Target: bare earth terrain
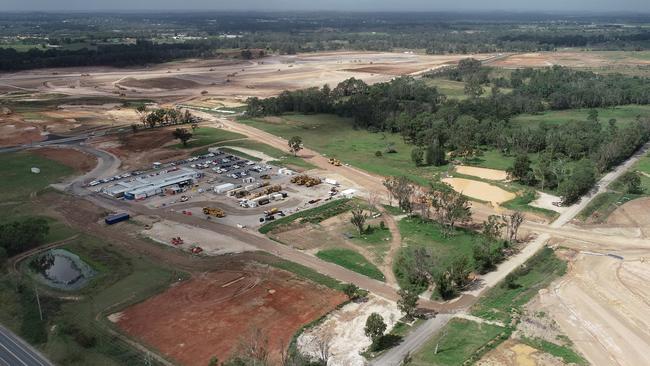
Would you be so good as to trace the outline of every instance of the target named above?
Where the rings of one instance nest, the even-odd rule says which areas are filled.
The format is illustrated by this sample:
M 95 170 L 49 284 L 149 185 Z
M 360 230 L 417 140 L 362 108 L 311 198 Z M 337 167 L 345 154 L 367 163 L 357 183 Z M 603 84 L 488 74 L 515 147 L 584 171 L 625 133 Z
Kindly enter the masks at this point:
M 254 268 L 238 271 L 220 271 L 207 273 L 183 283 L 110 317 L 124 332 L 151 345 L 170 358 L 184 365 L 205 366 L 214 355 L 224 361 L 235 352 L 243 337 L 250 337 L 257 329 L 262 330 L 269 343 L 271 359 L 277 361 L 282 348 L 287 347 L 292 336 L 299 328 L 325 314 L 345 300 L 345 295 L 297 278 L 288 272 L 273 269 Z

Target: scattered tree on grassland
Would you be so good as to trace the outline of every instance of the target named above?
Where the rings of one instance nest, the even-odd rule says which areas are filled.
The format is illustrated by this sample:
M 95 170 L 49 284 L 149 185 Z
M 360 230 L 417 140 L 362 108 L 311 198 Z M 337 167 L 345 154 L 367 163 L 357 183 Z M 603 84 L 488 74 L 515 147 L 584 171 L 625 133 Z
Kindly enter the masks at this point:
M 531 162 L 527 154 L 518 154 L 515 159 L 513 166 L 507 169 L 507 172 L 511 178 L 521 182 L 521 183 L 529 185 L 534 184 L 535 179 L 535 175 L 531 166 Z
M 364 334 L 371 339 L 374 344 L 379 338 L 383 336 L 387 326 L 383 318 L 379 313 L 373 313 L 367 318 L 364 330 Z
M 172 133 L 175 139 L 179 139 L 182 142 L 183 146 L 187 146 L 187 142 L 192 138 L 193 134 L 184 128 L 176 128 Z
M 364 231 L 365 227 L 365 226 L 368 216 L 366 212 L 359 206 L 357 206 L 351 210 L 351 216 L 350 221 L 357 229 L 360 236 Z
M 638 194 L 643 193 L 643 189 L 641 185 L 641 179 L 639 174 L 635 172 L 626 172 L 620 179 L 621 183 L 625 186 L 627 193 L 634 194 Z
M 579 200 L 581 196 L 589 191 L 594 185 L 596 181 L 595 169 L 592 162 L 588 160 L 582 160 L 577 162 L 568 178 L 561 182 L 558 187 L 558 191 L 561 195 L 563 204 L 568 205 L 572 204 Z
M 391 204 L 393 198 L 397 199 L 399 207 L 404 211 L 410 214 L 412 211 L 411 196 L 414 190 L 414 186 L 413 182 L 409 179 L 403 176 L 396 177 L 392 176 L 384 180 L 383 184 L 387 189 L 389 193 Z
M 472 269 L 467 258 L 465 257 L 458 257 L 443 270 L 439 272 L 435 277 L 436 290 L 443 299 L 449 299 L 454 297 L 461 291 L 466 288 L 470 281 L 469 279 L 469 275 Z
M 460 193 L 455 191 L 448 184 L 438 184 L 432 185 L 431 198 L 431 204 L 436 214 L 439 221 L 445 229 L 445 235 L 450 235 L 457 224 L 468 222 L 471 218 L 470 204 L 466 197 Z
M 525 217 L 520 211 L 515 211 L 508 215 L 502 215 L 502 219 L 505 223 L 506 227 L 506 238 L 509 244 L 511 244 L 517 241 L 518 230 L 520 226 L 523 222 Z
M 491 240 L 496 240 L 500 238 L 502 233 L 502 230 L 506 224 L 503 220 L 503 218 L 497 215 L 489 215 L 488 220 L 483 222 L 482 232 L 485 237 Z
M 419 147 L 414 147 L 411 152 L 411 160 L 414 162 L 416 166 L 421 166 L 424 158 L 424 151 Z
M 419 297 L 418 293 L 411 287 L 407 287 L 399 290 L 398 293 L 400 297 L 397 303 L 399 310 L 403 313 L 405 318 L 409 321 L 414 319 L 416 312 L 417 304 Z
M 302 148 L 302 138 L 299 136 L 292 136 L 288 141 L 289 152 L 291 152 L 295 157 Z

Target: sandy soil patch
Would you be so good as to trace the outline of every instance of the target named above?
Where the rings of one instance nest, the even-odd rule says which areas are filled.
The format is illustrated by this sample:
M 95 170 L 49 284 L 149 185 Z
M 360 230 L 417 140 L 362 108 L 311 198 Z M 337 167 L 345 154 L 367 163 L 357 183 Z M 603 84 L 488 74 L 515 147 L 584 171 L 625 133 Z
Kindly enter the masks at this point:
M 96 157 L 92 155 L 75 149 L 57 148 L 40 148 L 38 149 L 31 150 L 32 153 L 60 163 L 70 167 L 79 172 L 88 172 L 95 168 L 97 161 Z
M 460 178 L 445 178 L 441 181 L 450 185 L 455 190 L 462 193 L 466 196 L 484 201 L 490 202 L 493 204 L 497 205 L 515 198 L 515 194 L 504 190 L 496 186 L 483 182 Z
M 175 77 L 165 77 L 141 79 L 138 79 L 131 77 L 121 80 L 119 84 L 126 87 L 146 89 L 186 89 L 199 87 L 202 85 L 193 81 Z
M 507 172 L 500 170 L 469 166 L 456 166 L 455 169 L 457 173 L 474 176 L 485 179 L 492 180 L 498 180 L 496 181 L 507 180 L 508 176 Z
M 567 207 L 553 205 L 553 203 L 561 202 L 561 198 L 557 196 L 549 194 L 544 192 L 538 191 L 539 197 L 535 200 L 528 204 L 535 207 L 536 207 L 554 211 L 560 213 L 565 211 L 569 208 Z
M 117 326 L 130 336 L 137 338 L 154 347 L 162 353 L 181 364 L 192 366 L 206 366 L 213 355 L 225 361 L 235 352 L 243 337 L 250 335 L 253 330 L 259 329 L 267 340 L 273 364 L 277 363 L 280 350 L 288 345 L 294 333 L 304 325 L 324 315 L 346 299 L 344 295 L 327 288 L 299 279 L 289 272 L 273 269 L 254 269 L 237 271 L 223 271 L 207 273 L 170 288 L 163 293 L 126 309 L 117 320 Z
M 481 366 L 560 366 L 565 364 L 562 360 L 545 353 L 541 352 L 534 348 L 511 339 L 501 344 L 496 348 L 485 355 L 476 365 Z
M 367 364 L 365 358 L 359 354 L 371 344 L 370 339 L 364 335 L 365 322 L 370 314 L 377 313 L 383 317 L 389 332 L 400 318 L 401 314 L 395 303 L 370 294 L 368 301 L 360 303 L 350 303 L 328 315 L 324 322 L 300 335 L 297 341 L 298 348 L 301 353 L 316 358 L 317 352 L 315 347 L 321 338 L 329 339 L 329 348 L 331 356 L 327 366 L 362 366 Z
M 219 255 L 244 252 L 257 250 L 257 248 L 245 243 L 221 234 L 212 231 L 190 226 L 169 221 L 163 220 L 153 224 L 150 230 L 142 230 L 142 234 L 158 242 L 171 246 L 171 238 L 180 236 L 184 240 L 184 244 L 179 247 L 185 250 L 189 250 L 191 246 L 199 246 L 204 249 L 204 253 L 208 255 Z

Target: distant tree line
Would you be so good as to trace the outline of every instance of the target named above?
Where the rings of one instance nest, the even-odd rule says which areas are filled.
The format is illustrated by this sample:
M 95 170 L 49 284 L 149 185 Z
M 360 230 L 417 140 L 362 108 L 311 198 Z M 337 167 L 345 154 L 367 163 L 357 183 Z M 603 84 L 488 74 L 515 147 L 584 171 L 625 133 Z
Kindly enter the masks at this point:
M 10 71 L 54 67 L 93 66 L 99 65 L 120 67 L 126 66 L 165 62 L 179 59 L 197 57 L 210 57 L 216 54 L 215 47 L 209 43 L 200 42 L 168 43 L 160 44 L 144 40 L 139 40 L 134 44 L 99 45 L 94 49 L 84 48 L 76 50 L 60 49 L 51 49 L 43 50 L 34 48 L 24 52 L 19 52 L 12 48 L 0 48 L 0 71 Z
M 539 70 L 516 70 L 506 82 L 513 92 L 505 93 L 495 86 L 489 96 L 481 96 L 482 84 L 486 82 L 483 68 L 474 61 L 461 62 L 459 69 L 447 75 L 465 81 L 468 100 L 449 99 L 423 81 L 407 77 L 397 78 L 389 82 L 368 85 L 362 81 L 352 78 L 342 82 L 332 89 L 328 86 L 295 91 L 286 91 L 275 97 L 263 99 L 253 98 L 248 99 L 247 115 L 253 117 L 282 114 L 288 112 L 311 113 L 331 113 L 352 118 L 355 127 L 401 134 L 405 142 L 414 145 L 412 159 L 417 164 L 441 165 L 446 163 L 446 152 L 450 152 L 449 158 L 469 161 L 478 158 L 485 148 L 494 148 L 506 155 L 515 155 L 526 169 L 512 169 L 511 175 L 522 183 L 546 189 L 558 189 L 567 204 L 573 202 L 594 185 L 595 174 L 607 171 L 630 156 L 650 138 L 650 119 L 641 118 L 621 128 L 615 120 L 600 122 L 596 111 L 592 111 L 585 120 L 551 126 L 543 123 L 534 128 L 512 124 L 509 119 L 521 113 L 535 113 L 550 109 L 611 107 L 626 104 L 650 104 L 650 81 L 644 78 L 616 75 L 602 75 L 556 67 Z M 526 155 L 535 153 L 541 157 L 536 164 L 525 163 Z

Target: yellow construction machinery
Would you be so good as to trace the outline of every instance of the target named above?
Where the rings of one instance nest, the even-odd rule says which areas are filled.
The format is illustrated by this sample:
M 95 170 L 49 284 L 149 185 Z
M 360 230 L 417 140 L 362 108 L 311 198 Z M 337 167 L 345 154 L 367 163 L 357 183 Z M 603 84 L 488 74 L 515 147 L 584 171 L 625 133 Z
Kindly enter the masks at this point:
M 299 176 L 294 176 L 291 180 L 292 183 L 299 185 L 304 185 L 307 187 L 311 187 L 317 185 L 321 183 L 321 181 L 319 178 L 311 177 L 307 175 L 297 175 Z
M 342 165 L 341 161 L 335 158 L 329 158 L 329 163 L 335 166 L 340 166 Z
M 217 208 L 205 207 L 203 209 L 203 213 L 206 215 L 214 216 L 218 218 L 222 218 L 226 216 L 225 212 L 221 209 Z

